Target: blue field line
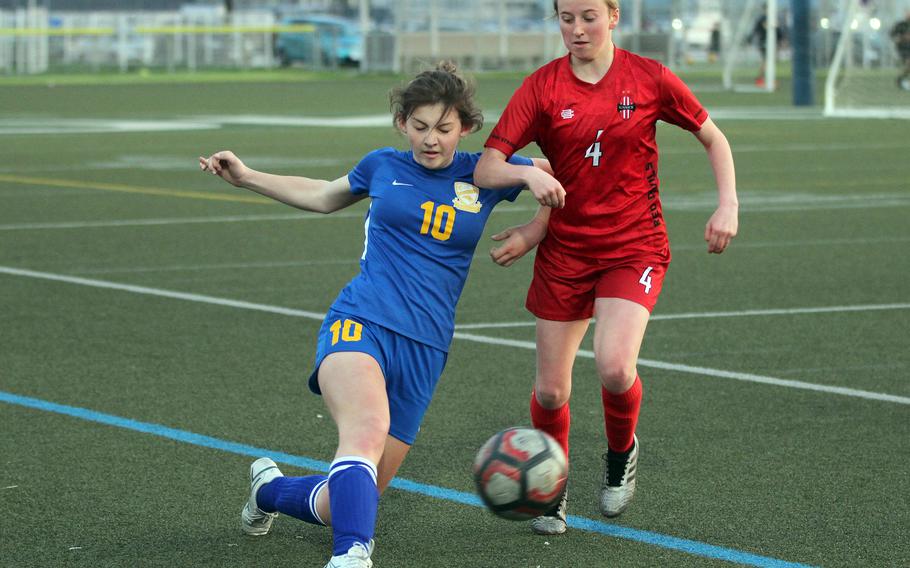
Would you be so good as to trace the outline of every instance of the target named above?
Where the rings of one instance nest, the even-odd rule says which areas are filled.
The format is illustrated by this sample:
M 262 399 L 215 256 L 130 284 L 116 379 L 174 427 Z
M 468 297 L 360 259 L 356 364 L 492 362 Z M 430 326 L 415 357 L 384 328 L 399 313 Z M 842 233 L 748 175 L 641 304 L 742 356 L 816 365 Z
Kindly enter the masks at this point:
M 89 421 L 149 434 L 189 444 L 257 458 L 267 455 L 277 462 L 313 471 L 328 472 L 330 463 L 249 445 L 238 443 L 151 423 L 143 422 L 99 412 L 0 391 L 0 401 L 15 405 L 69 416 Z M 567 522 L 570 527 L 683 552 L 690 554 L 739 564 L 764 568 L 809 568 L 810 565 L 786 561 L 699 542 L 607 523 L 577 516 L 569 516 Z M 439 499 L 477 507 L 484 507 L 480 499 L 473 494 L 421 483 L 396 477 L 389 485 L 394 488 Z

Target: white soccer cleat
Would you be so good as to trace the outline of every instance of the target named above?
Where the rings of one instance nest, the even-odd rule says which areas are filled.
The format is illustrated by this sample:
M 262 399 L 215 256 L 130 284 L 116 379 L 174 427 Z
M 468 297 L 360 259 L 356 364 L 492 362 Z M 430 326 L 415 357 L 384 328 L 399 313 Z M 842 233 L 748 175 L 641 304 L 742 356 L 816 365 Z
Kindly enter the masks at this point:
M 259 458 L 250 465 L 250 495 L 241 512 L 241 530 L 248 535 L 259 536 L 267 534 L 275 517 L 277 517 L 278 513 L 267 513 L 258 508 L 256 497 L 259 489 L 272 480 L 283 475 L 274 461 L 268 458 Z
M 619 515 L 628 507 L 634 496 L 636 483 L 636 469 L 639 450 L 639 443 L 637 437 L 633 435 L 633 447 L 626 457 L 608 451 L 603 457 L 605 462 L 603 480 L 601 488 L 601 497 L 600 508 L 603 515 L 607 517 L 615 517 Z
M 534 533 L 541 535 L 554 535 L 563 534 L 567 529 L 566 517 L 567 507 L 567 488 L 563 492 L 561 499 L 554 508 L 547 512 L 547 514 L 532 519 L 531 524 L 531 528 Z
M 372 539 L 367 547 L 358 542 L 351 546 L 346 554 L 339 556 L 333 556 L 326 565 L 325 568 L 372 568 L 373 563 L 370 557 L 374 548 L 374 542 Z

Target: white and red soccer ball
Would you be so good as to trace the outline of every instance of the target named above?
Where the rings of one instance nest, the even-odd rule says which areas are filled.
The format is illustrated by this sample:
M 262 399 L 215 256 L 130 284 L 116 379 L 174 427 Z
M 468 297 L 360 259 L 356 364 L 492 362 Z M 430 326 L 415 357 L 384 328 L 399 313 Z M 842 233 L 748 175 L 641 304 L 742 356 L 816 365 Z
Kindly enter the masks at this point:
M 473 464 L 473 474 L 479 495 L 488 508 L 496 515 L 511 520 L 527 520 L 541 515 L 554 507 L 560 499 L 567 480 L 568 466 L 563 449 L 552 437 L 541 431 L 526 427 L 512 427 L 495 434 L 479 450 Z

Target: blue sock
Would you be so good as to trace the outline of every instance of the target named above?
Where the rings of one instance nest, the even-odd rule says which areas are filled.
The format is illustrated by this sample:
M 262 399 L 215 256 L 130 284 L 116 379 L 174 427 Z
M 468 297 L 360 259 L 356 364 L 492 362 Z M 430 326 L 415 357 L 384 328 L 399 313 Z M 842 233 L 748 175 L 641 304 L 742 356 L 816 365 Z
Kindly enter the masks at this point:
M 321 489 L 327 484 L 327 477 L 323 475 L 312 475 L 303 477 L 278 477 L 261 487 L 258 492 L 256 499 L 258 507 L 265 512 L 279 512 L 302 520 L 312 524 L 325 525 L 316 510 L 316 498 Z
M 344 456 L 336 459 L 332 462 L 328 480 L 333 532 L 333 556 L 345 555 L 354 543 L 360 543 L 367 547 L 374 534 L 377 514 L 379 495 L 376 478 L 376 465 L 366 459 L 356 456 Z

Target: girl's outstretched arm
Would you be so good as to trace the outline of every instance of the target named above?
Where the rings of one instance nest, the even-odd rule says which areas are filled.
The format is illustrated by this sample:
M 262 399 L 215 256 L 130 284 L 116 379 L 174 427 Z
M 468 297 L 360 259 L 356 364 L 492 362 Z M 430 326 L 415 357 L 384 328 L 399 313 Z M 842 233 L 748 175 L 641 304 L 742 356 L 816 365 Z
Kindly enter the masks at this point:
M 220 151 L 207 158 L 199 157 L 200 169 L 218 176 L 235 186 L 245 188 L 275 200 L 303 210 L 321 213 L 330 213 L 349 206 L 364 198 L 367 194 L 353 195 L 347 175 L 333 181 L 313 179 L 295 176 L 285 176 L 256 171 L 246 166 L 232 151 Z

